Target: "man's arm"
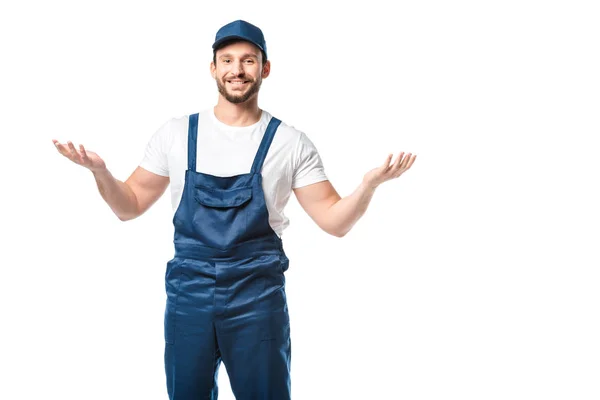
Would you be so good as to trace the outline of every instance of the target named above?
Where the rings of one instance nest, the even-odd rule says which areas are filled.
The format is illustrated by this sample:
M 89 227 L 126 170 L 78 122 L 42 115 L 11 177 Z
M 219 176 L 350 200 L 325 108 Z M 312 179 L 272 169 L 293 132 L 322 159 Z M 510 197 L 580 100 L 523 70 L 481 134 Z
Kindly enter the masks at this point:
M 404 153 L 400 153 L 394 163 L 390 165 L 392 155 L 390 154 L 383 165 L 368 172 L 361 183 L 351 195 L 341 198 L 329 181 L 325 181 L 295 189 L 294 192 L 301 206 L 317 224 L 322 229 L 329 234 L 339 237 L 343 237 L 365 213 L 376 189 L 381 183 L 397 177 L 410 168 L 416 159 L 416 155 L 409 154 L 403 158 Z
M 53 140 L 55 146 L 60 153 L 75 163 L 89 169 L 95 178 L 100 194 L 121 221 L 131 220 L 143 214 L 165 191 L 169 183 L 169 177 L 158 175 L 138 167 L 125 182 L 115 179 L 107 168 L 105 163 L 99 155 L 93 152 L 86 150 L 83 145 L 79 145 L 79 152 L 70 140 L 66 145 L 60 144 L 57 140 Z
M 169 177 L 158 175 L 137 166 L 137 168 L 125 182 L 115 179 L 107 169 L 99 172 L 93 172 L 100 194 L 121 221 L 126 221 L 137 218 L 150 208 L 160 197 L 165 191 L 169 183 Z
M 330 234 L 337 237 L 342 237 L 349 231 L 365 212 L 373 196 L 375 189 L 362 184 L 349 196 L 341 198 L 337 192 L 329 181 L 324 181 L 295 189 L 294 192 L 299 202 L 302 207 L 321 229 Z

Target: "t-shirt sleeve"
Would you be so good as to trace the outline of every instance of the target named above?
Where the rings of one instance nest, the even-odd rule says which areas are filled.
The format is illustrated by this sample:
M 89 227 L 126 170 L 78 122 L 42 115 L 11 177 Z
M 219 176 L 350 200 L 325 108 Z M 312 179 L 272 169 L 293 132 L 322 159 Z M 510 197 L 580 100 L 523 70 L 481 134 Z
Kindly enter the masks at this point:
M 294 153 L 295 157 L 293 178 L 292 183 L 292 188 L 297 188 L 323 181 L 328 180 L 324 170 L 323 162 L 316 148 L 310 139 L 302 132 L 301 132 L 299 140 Z
M 157 130 L 146 145 L 144 156 L 139 166 L 153 173 L 163 176 L 169 176 L 168 152 L 171 142 L 171 121 L 168 121 Z

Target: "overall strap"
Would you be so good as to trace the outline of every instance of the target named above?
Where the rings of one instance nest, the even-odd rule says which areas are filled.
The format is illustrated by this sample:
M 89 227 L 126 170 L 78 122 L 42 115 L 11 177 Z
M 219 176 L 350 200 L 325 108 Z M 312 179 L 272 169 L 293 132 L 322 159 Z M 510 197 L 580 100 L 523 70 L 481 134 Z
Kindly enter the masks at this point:
M 197 134 L 198 120 L 199 114 L 197 113 L 189 116 L 188 141 L 188 169 L 196 172 L 196 163 L 197 141 Z
M 278 118 L 272 117 L 268 125 L 254 160 L 251 171 L 252 173 L 256 173 L 261 171 L 267 153 L 271 144 L 276 131 L 281 122 Z

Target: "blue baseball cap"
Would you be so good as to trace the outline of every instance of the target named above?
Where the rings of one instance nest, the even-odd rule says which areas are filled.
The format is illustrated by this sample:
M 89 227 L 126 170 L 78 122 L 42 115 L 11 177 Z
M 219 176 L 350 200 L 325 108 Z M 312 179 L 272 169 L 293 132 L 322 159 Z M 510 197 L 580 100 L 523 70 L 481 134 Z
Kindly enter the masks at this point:
M 224 42 L 234 39 L 241 39 L 252 43 L 261 49 L 265 54 L 265 59 L 267 53 L 266 44 L 263 33 L 260 28 L 245 21 L 241 20 L 236 20 L 221 27 L 216 34 L 215 41 L 212 46 L 213 50 L 215 50 Z

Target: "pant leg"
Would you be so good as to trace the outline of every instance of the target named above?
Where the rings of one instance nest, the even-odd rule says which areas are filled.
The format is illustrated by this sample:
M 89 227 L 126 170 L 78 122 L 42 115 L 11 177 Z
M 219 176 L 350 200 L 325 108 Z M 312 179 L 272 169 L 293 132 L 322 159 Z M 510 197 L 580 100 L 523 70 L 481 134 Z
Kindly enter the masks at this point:
M 278 338 L 259 339 L 251 341 L 243 337 L 247 332 L 241 331 L 236 334 L 221 335 L 221 338 L 225 338 L 228 345 L 226 352 L 223 356 L 223 361 L 226 367 L 232 390 L 237 400 L 291 400 L 291 381 L 290 377 L 291 355 L 291 342 L 289 334 L 289 325 L 281 328 Z M 236 346 L 235 342 L 244 341 L 244 346 Z
M 168 298 L 165 313 L 165 348 L 164 357 L 167 388 L 170 400 L 216 400 L 218 396 L 218 371 L 221 361 L 221 353 L 216 338 L 211 295 L 214 291 L 214 280 L 204 272 L 212 268 L 208 263 L 178 259 L 170 261 L 167 269 L 166 284 Z
M 214 340 L 208 341 L 204 338 L 195 336 L 180 336 L 172 343 L 166 343 L 164 356 L 167 387 L 170 400 L 218 400 L 218 371 L 221 361 L 221 356 L 219 350 L 214 344 Z
M 289 400 L 291 396 L 291 382 L 290 378 L 291 352 L 290 326 L 284 285 L 285 283 L 279 257 L 262 257 L 252 262 L 244 264 L 244 280 L 238 280 L 239 284 L 229 286 L 228 304 L 224 315 L 215 321 L 217 336 L 223 362 L 227 370 L 232 390 L 237 400 Z M 236 271 L 242 270 L 238 264 Z

